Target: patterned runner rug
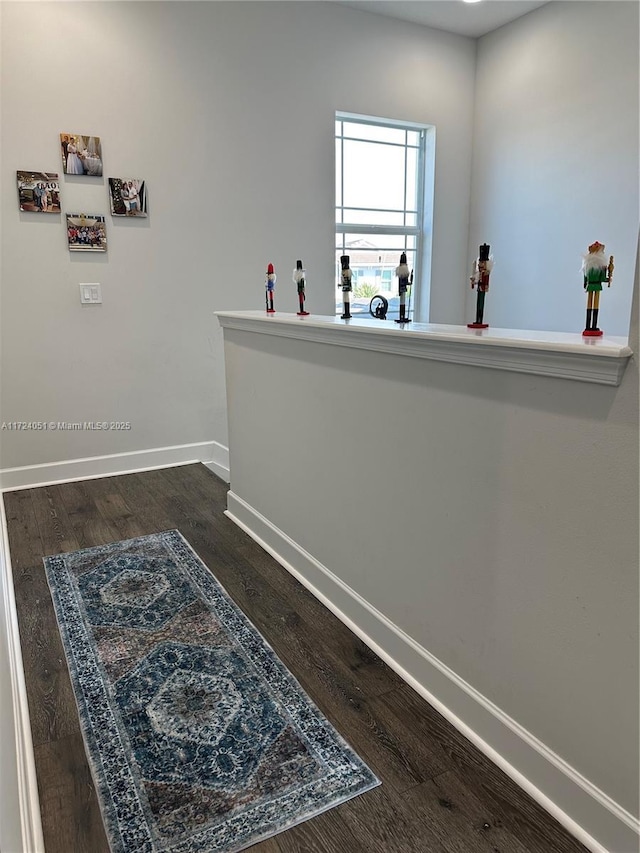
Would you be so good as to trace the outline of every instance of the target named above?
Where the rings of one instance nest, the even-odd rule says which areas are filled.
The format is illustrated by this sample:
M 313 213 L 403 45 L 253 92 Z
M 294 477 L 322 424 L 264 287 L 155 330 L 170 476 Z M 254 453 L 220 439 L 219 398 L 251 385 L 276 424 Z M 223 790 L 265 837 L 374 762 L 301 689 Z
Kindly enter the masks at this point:
M 176 529 L 158 534 L 46 558 L 45 565 L 76 698 L 85 743 L 113 853 L 231 853 L 245 848 L 379 785 L 379 781 L 318 710 L 259 633 L 230 598 Z

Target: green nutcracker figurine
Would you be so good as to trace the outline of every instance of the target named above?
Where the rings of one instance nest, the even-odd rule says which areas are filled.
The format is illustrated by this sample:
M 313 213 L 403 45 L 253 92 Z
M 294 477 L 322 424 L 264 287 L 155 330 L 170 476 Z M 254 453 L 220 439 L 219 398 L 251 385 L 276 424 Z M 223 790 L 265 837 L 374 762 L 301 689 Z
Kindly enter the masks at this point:
M 485 243 L 479 246 L 479 257 L 474 263 L 473 272 L 470 278 L 471 288 L 477 289 L 476 318 L 474 322 L 467 324 L 468 328 L 479 329 L 483 329 L 488 328 L 488 324 L 484 322 L 484 312 L 485 298 L 489 288 L 490 274 L 493 268 L 494 263 L 493 258 L 490 254 L 490 245 Z
M 610 288 L 614 269 L 614 256 L 609 257 L 608 263 L 604 252 L 605 246 L 597 241 L 588 247 L 588 253 L 584 256 L 582 267 L 584 289 L 587 293 L 586 327 L 582 334 L 586 337 L 598 337 L 604 334 L 598 327 L 599 298 L 605 281 Z

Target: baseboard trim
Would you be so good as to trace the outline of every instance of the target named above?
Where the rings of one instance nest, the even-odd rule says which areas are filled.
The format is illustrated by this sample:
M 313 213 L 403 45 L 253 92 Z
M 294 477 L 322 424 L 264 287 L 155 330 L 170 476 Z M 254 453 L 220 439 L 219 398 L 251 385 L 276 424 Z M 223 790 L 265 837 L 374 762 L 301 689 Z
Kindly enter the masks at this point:
M 2 613 L 0 620 L 4 635 L 0 640 L 0 665 L 3 669 L 2 682 L 8 674 L 10 686 L 10 696 L 11 712 L 8 711 L 5 694 L 3 698 L 1 725 L 2 750 L 5 754 L 2 761 L 3 787 L 11 796 L 0 796 L 0 847 L 4 850 L 25 853 L 44 853 L 44 849 L 33 747 L 18 625 L 4 506 L 0 498 L 0 585 Z
M 211 449 L 210 458 L 201 460 L 209 469 L 226 483 L 230 483 L 230 475 L 229 448 L 217 442 L 210 442 Z
M 232 491 L 229 491 L 226 515 L 254 539 L 437 710 L 593 853 L 631 853 L 638 850 L 640 838 L 640 822 L 518 723 L 416 642 L 265 517 Z
M 224 480 L 229 483 L 229 449 L 215 441 L 204 442 L 84 458 L 12 468 L 0 469 L 0 491 L 7 491 L 44 486 L 59 483 L 117 475 L 199 462 L 203 463 Z

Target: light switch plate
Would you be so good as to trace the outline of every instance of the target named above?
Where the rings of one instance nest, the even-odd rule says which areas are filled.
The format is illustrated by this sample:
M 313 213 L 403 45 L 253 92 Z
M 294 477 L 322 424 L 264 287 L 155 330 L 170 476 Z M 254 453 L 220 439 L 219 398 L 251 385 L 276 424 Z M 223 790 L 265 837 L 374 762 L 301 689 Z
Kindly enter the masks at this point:
M 81 303 L 86 304 L 98 304 L 102 303 L 101 287 L 101 283 L 79 283 Z

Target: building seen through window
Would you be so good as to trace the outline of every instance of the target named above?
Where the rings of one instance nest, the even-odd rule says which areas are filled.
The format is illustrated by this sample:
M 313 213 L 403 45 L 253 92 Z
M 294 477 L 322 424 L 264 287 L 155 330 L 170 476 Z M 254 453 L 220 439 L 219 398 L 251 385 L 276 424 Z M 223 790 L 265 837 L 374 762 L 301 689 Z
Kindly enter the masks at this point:
M 431 205 L 433 173 L 433 128 L 337 113 L 336 122 L 336 314 L 343 312 L 343 294 L 339 286 L 342 255 L 349 255 L 352 275 L 351 314 L 369 316 L 369 307 L 372 297 L 382 294 L 389 303 L 388 319 L 397 319 L 399 309 L 398 279 L 395 274 L 402 252 L 406 253 L 408 266 L 414 272 L 414 285 L 407 299 L 408 317 L 426 319 L 425 310 L 416 313 L 416 299 L 425 309 L 428 303 L 428 273 L 431 239 Z M 429 198 L 428 211 L 425 205 L 425 198 Z

